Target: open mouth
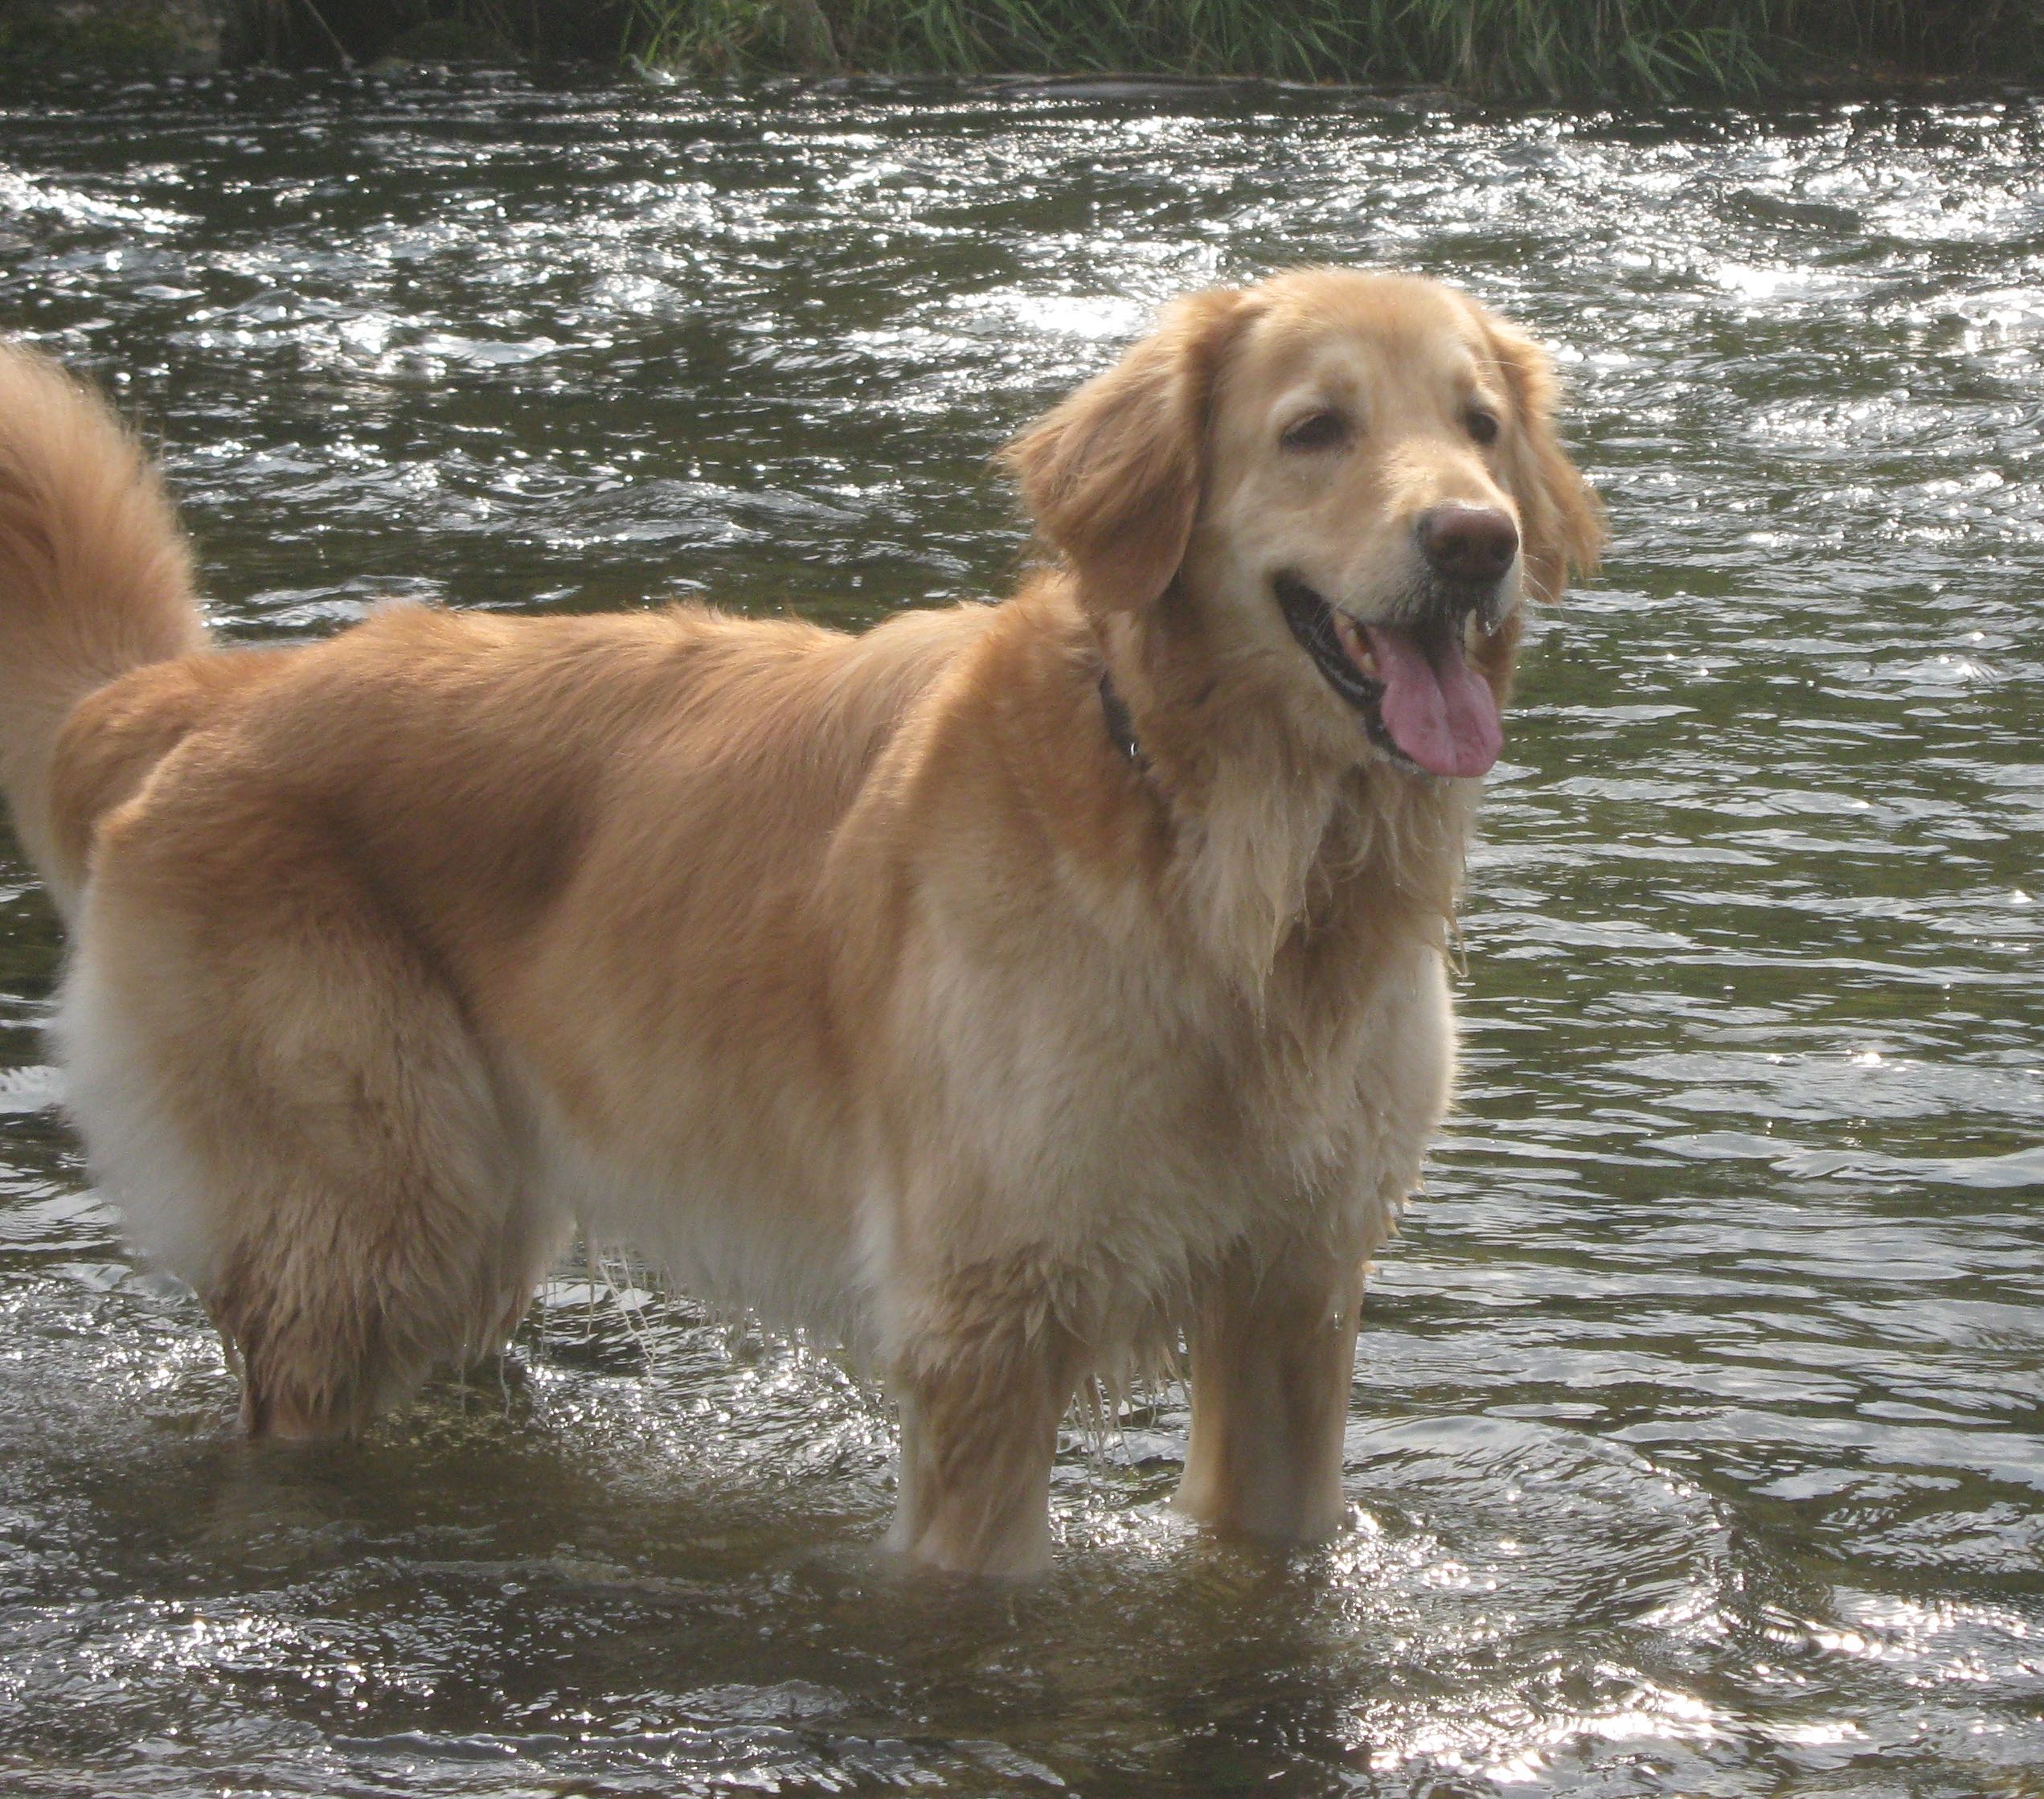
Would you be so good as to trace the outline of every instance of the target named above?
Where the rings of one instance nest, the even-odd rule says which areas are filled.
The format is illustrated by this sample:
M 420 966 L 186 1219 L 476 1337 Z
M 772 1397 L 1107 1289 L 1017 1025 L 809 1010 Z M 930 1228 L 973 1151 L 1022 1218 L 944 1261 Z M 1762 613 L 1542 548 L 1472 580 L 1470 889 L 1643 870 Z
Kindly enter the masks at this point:
M 1454 779 L 1481 777 L 1495 763 L 1502 745 L 1502 730 L 1495 698 L 1487 682 L 1465 659 L 1460 630 L 1445 619 L 1436 628 L 1423 629 L 1358 621 L 1293 575 L 1280 574 L 1274 581 L 1275 593 L 1290 629 L 1330 686 L 1359 715 L 1372 742 L 1394 760 L 1413 769 Z

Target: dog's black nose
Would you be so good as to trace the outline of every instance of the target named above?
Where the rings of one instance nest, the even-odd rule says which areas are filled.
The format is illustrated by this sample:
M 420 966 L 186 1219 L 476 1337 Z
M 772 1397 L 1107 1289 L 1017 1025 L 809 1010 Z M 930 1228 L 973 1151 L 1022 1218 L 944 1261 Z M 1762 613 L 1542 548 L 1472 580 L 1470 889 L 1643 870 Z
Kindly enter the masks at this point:
M 1440 576 L 1460 583 L 1497 582 L 1508 572 L 1519 549 L 1518 533 L 1511 518 L 1499 508 L 1451 502 L 1432 507 L 1420 514 L 1415 527 L 1420 547 L 1429 565 Z

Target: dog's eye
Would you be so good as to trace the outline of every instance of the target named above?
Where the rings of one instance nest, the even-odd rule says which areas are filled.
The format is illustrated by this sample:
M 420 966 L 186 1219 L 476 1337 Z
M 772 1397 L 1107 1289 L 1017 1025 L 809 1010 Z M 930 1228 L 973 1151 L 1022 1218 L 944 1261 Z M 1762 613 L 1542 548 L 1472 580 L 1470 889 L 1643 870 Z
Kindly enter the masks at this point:
M 1281 434 L 1280 445 L 1287 450 L 1309 452 L 1336 448 L 1346 441 L 1349 435 L 1349 424 L 1341 413 L 1332 410 L 1325 410 L 1309 415 L 1290 426 Z
M 1480 445 L 1488 445 L 1495 442 L 1499 432 L 1499 422 L 1495 414 L 1481 407 L 1472 407 L 1465 415 L 1466 427 L 1473 439 Z

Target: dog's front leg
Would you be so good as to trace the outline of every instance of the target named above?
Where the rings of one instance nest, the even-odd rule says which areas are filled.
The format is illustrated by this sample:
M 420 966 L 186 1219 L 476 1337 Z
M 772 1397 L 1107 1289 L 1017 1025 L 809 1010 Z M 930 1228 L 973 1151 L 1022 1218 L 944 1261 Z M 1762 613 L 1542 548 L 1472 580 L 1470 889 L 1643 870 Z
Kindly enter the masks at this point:
M 887 1545 L 920 1564 L 945 1572 L 1009 1576 L 1038 1572 L 1050 1562 L 1049 1486 L 1059 1424 L 1077 1382 L 1080 1357 L 1067 1332 L 1039 1317 L 962 1337 L 949 1334 L 916 1342 L 897 1362 L 895 1382 L 902 1420 L 899 1501 Z
M 1324 1539 L 1338 1529 L 1345 1512 L 1341 1476 L 1362 1284 L 1360 1264 L 1253 1267 L 1243 1259 L 1219 1271 L 1200 1297 L 1190 1336 L 1193 1416 L 1186 1471 L 1175 1501 L 1179 1509 L 1213 1529 L 1274 1540 L 1300 1543 Z

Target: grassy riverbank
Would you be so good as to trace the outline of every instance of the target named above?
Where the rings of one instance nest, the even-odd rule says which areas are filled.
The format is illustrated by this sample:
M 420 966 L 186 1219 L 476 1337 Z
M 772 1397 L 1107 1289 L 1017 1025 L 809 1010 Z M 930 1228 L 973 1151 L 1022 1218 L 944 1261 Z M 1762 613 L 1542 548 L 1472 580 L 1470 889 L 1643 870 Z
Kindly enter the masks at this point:
M 2044 80 L 2044 0 L 0 0 L 0 66 L 92 62 L 194 66 L 227 61 L 624 59 L 651 69 L 711 76 L 779 72 L 1223 77 L 1443 87 L 1477 97 L 1556 100 L 1762 95 L 1813 85 L 1868 85 L 1941 76 Z
M 1938 75 L 2044 76 L 2044 0 L 631 0 L 633 53 L 649 64 L 711 72 L 777 68 L 911 72 L 1133 73 L 1440 85 L 1475 95 L 1575 98 L 1600 94 L 1751 93 L 1827 80 Z

